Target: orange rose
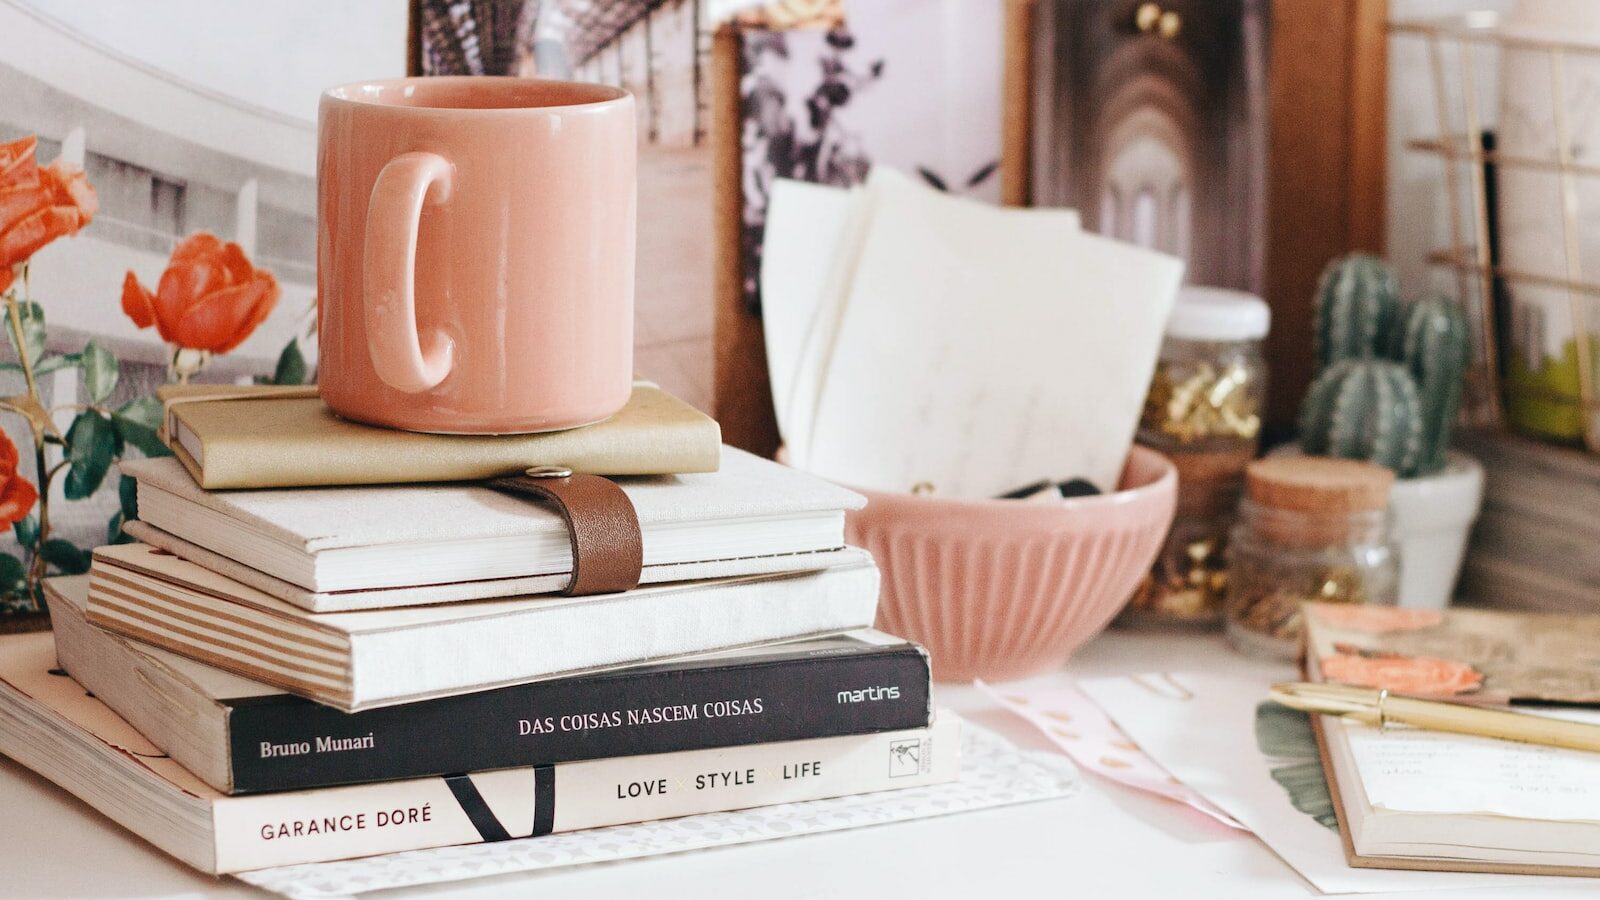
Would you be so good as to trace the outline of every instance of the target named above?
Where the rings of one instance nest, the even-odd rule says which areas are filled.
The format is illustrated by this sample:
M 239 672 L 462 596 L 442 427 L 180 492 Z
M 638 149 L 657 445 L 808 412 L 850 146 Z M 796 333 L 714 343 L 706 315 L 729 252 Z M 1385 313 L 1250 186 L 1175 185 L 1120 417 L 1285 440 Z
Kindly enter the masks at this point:
M 17 469 L 19 458 L 17 446 L 0 430 L 0 522 L 12 524 L 26 517 L 32 509 L 38 496 L 34 486 L 19 475 Z
M 1475 690 L 1482 686 L 1483 676 L 1466 663 L 1434 657 L 1411 657 L 1392 655 L 1371 657 L 1352 654 L 1339 654 L 1320 659 L 1321 674 L 1328 680 L 1347 685 L 1389 690 L 1393 693 L 1426 696 L 1449 696 Z
M 1343 629 L 1377 634 L 1398 631 L 1411 631 L 1435 626 L 1443 622 L 1443 614 L 1438 611 L 1352 604 L 1316 604 L 1310 607 L 1314 617 L 1320 622 Z
M 279 297 L 279 287 L 270 272 L 254 268 L 237 243 L 224 243 L 210 233 L 198 232 L 178 243 L 153 295 L 130 270 L 125 276 L 121 307 L 140 329 L 155 325 L 163 340 L 185 348 L 225 353 L 240 345 L 270 313 Z
M 97 209 L 97 198 L 83 171 L 59 159 L 46 168 L 39 168 L 35 159 L 36 137 L 31 136 L 0 145 L 0 291 L 7 289 L 14 279 L 14 267 L 26 261 L 39 249 L 59 237 L 75 234 L 90 222 Z

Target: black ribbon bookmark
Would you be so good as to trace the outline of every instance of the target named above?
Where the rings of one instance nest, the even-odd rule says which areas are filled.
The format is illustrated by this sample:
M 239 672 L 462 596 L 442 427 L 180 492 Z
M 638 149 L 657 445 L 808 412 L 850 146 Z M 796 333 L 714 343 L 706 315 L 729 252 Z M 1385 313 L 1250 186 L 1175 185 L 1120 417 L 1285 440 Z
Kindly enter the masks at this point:
M 553 766 L 540 766 L 535 769 L 535 815 L 532 836 L 540 836 L 552 833 L 555 805 L 555 770 Z
M 509 840 L 511 836 L 493 813 L 477 788 L 466 773 L 443 777 L 463 812 L 478 832 L 483 842 L 495 842 Z M 553 766 L 539 766 L 534 769 L 535 783 L 535 810 L 531 837 L 552 834 L 555 806 L 555 771 Z
M 484 842 L 493 842 L 509 840 L 511 836 L 497 819 L 467 774 L 445 776 L 444 779 L 462 809 L 478 832 Z

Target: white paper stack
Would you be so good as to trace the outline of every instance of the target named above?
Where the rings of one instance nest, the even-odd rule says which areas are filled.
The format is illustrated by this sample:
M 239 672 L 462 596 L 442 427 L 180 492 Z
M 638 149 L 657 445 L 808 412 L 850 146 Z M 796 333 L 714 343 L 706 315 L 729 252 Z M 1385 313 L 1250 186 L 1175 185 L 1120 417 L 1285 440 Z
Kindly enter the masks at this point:
M 1039 479 L 1087 478 L 1102 490 L 1115 490 L 1152 372 L 1164 325 L 1182 278 L 1183 264 L 1176 258 L 1084 232 L 1072 210 L 1006 209 L 943 194 L 880 166 L 863 187 L 847 190 L 788 182 L 776 184 L 769 209 L 761 277 L 767 348 L 779 428 L 793 464 L 837 481 L 874 490 L 905 491 L 924 481 L 948 497 L 986 498 Z

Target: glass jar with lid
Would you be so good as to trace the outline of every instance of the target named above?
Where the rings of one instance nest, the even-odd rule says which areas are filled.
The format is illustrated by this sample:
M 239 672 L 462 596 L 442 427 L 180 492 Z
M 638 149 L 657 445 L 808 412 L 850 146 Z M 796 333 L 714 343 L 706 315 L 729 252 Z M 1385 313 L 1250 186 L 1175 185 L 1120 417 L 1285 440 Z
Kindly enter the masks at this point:
M 1149 575 L 1121 618 L 1123 624 L 1215 626 L 1221 621 L 1226 576 L 1224 556 L 1243 482 L 1244 468 L 1256 455 L 1266 379 L 1260 344 L 1271 324 L 1267 303 L 1248 293 L 1218 288 L 1189 286 L 1181 289 L 1170 319 L 1140 423 L 1139 442 L 1171 457 L 1179 473 L 1179 494 L 1174 525 Z
M 1249 654 L 1294 659 L 1299 652 L 1303 622 L 1301 604 L 1308 601 L 1360 604 L 1394 605 L 1398 598 L 1398 553 L 1391 535 L 1388 502 L 1394 475 L 1389 469 L 1372 463 L 1319 457 L 1279 456 L 1253 462 L 1247 469 L 1245 494 L 1229 544 L 1225 616 L 1227 636 L 1236 649 Z
M 1212 287 L 1187 286 L 1181 289 L 1168 323 L 1139 428 L 1139 442 L 1168 454 L 1192 451 L 1223 452 L 1244 450 L 1253 454 L 1260 430 L 1260 411 L 1265 395 L 1265 370 L 1261 344 L 1270 327 L 1270 311 L 1264 300 L 1244 292 Z

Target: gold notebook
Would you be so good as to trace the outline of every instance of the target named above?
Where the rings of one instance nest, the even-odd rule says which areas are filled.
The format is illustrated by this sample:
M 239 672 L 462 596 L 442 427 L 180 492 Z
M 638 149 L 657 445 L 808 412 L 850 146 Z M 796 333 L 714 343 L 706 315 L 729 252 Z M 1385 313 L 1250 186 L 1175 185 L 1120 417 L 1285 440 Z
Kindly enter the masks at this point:
M 323 404 L 314 387 L 170 386 L 157 391 L 166 409 L 165 441 L 201 486 L 207 489 L 269 488 L 481 480 L 540 465 L 563 465 L 577 472 L 601 475 L 656 475 L 710 472 L 718 470 L 721 438 L 718 423 L 685 402 L 647 382 L 636 382 L 629 402 L 620 412 L 601 423 L 563 431 L 499 436 L 423 434 L 365 425 L 338 418 Z

